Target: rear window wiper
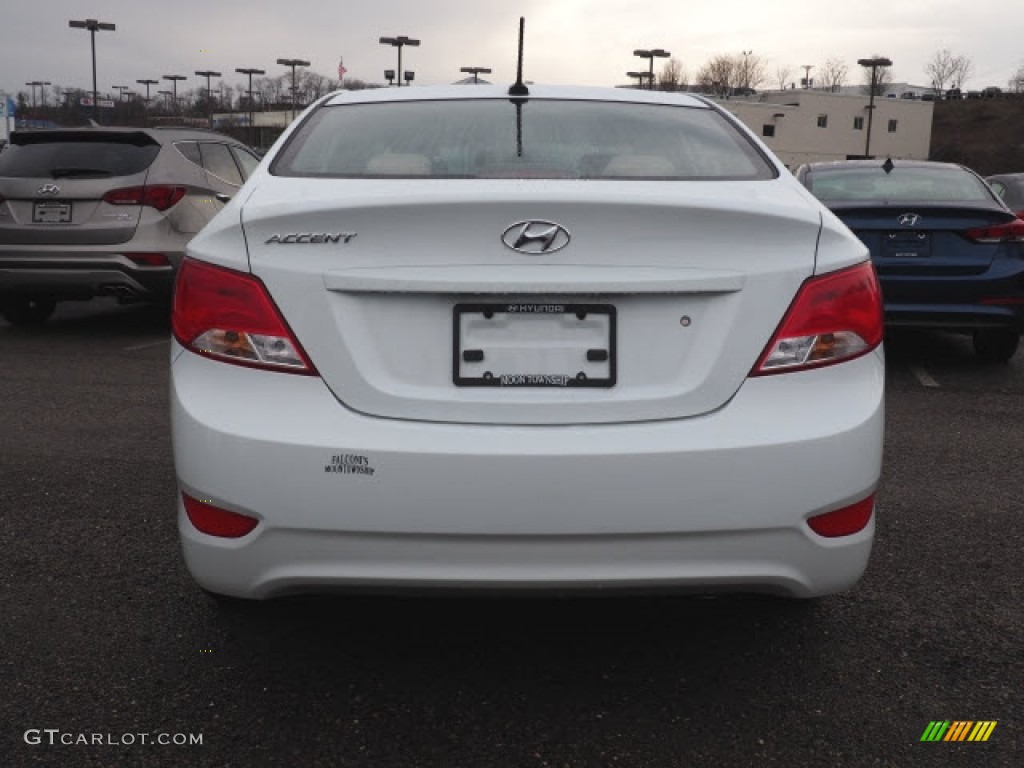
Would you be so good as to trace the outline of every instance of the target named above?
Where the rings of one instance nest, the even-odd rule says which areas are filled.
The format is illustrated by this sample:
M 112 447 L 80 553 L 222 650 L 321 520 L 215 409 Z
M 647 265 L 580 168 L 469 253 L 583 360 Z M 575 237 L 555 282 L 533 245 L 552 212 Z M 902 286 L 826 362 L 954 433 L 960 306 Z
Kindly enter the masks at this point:
M 64 167 L 60 168 L 55 168 L 51 169 L 50 173 L 53 179 L 83 176 L 89 176 L 108 177 L 114 174 L 111 171 L 103 169 L 76 167 Z

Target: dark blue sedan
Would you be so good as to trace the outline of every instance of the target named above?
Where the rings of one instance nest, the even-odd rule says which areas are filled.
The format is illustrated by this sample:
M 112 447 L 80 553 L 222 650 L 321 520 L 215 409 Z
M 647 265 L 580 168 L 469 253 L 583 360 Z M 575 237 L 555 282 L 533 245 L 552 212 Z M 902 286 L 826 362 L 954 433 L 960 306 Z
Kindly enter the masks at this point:
M 796 177 L 867 245 L 881 283 L 887 325 L 934 328 L 972 334 L 976 354 L 988 361 L 1007 361 L 1015 354 L 1024 325 L 1024 225 L 973 171 L 958 165 L 921 161 L 866 160 L 807 164 L 797 169 Z

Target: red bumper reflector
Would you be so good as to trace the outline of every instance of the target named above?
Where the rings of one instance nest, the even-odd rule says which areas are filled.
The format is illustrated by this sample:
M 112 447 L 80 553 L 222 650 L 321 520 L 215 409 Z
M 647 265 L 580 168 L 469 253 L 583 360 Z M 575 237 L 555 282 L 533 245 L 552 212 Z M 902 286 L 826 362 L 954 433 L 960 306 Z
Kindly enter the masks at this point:
M 258 525 L 259 520 L 248 516 L 222 509 L 206 502 L 198 500 L 182 492 L 182 497 L 187 515 L 193 526 L 202 533 L 223 538 L 239 538 L 248 534 Z
M 873 513 L 875 495 L 873 494 L 866 498 L 849 506 L 809 518 L 807 522 L 810 528 L 819 535 L 825 537 L 838 537 L 852 535 L 864 529 L 868 524 Z
M 134 263 L 141 266 L 152 267 L 158 267 L 169 266 L 170 262 L 165 254 L 157 253 L 126 253 L 125 256 Z

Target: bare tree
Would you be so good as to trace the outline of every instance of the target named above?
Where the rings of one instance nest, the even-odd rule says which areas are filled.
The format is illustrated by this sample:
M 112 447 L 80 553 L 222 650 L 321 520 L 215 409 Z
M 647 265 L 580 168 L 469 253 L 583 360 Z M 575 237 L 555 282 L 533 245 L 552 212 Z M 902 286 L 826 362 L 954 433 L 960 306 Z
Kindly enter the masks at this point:
M 736 84 L 736 60 L 732 56 L 720 54 L 713 57 L 701 67 L 696 76 L 697 83 L 707 92 L 723 97 L 729 94 Z
M 963 85 L 974 73 L 974 68 L 973 61 L 966 55 L 954 56 L 954 64 L 950 82 L 952 88 L 962 89 Z
M 1019 94 L 1024 92 L 1024 63 L 1021 63 L 1008 82 L 1009 88 L 1014 92 Z
M 685 74 L 682 63 L 677 58 L 670 58 L 664 65 L 658 77 L 658 85 L 659 89 L 667 91 L 676 91 L 685 80 Z
M 893 78 L 890 66 L 880 66 L 878 67 L 864 67 L 862 91 L 866 95 L 871 95 L 872 91 L 876 97 L 884 96 L 892 82 Z M 871 58 L 875 59 L 884 58 L 879 54 L 872 54 Z
M 750 52 L 740 54 L 735 57 L 735 84 L 736 88 L 755 89 L 766 80 L 766 65 L 762 58 Z
M 819 76 L 819 81 L 824 88 L 834 93 L 839 91 L 845 83 L 849 74 L 849 68 L 846 62 L 842 58 L 834 57 L 830 57 L 818 68 Z
M 299 81 L 299 86 L 309 101 L 315 100 L 328 91 L 329 79 L 324 76 L 309 70 L 304 70 Z
M 934 53 L 932 57 L 926 64 L 924 70 L 936 95 L 940 94 L 945 91 L 946 85 L 954 76 L 958 57 L 953 55 L 947 48 L 942 48 Z
M 787 65 L 780 65 L 776 70 L 775 75 L 775 79 L 778 84 L 779 90 L 785 90 L 791 81 L 793 70 L 791 66 Z

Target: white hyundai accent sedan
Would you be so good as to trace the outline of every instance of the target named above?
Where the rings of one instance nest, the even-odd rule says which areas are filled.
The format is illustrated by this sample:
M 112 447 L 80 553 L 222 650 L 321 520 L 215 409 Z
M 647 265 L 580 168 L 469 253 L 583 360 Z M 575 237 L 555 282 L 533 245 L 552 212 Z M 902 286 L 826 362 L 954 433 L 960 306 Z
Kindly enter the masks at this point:
M 857 583 L 869 560 L 882 452 L 884 371 L 880 293 L 866 248 L 798 183 L 752 133 L 719 107 L 698 97 L 633 90 L 532 86 L 526 95 L 484 85 L 339 92 L 318 101 L 294 123 L 229 205 L 191 242 L 177 282 L 173 312 L 172 419 L 180 530 L 185 560 L 198 584 L 213 594 L 250 598 L 351 587 L 511 590 L 653 589 L 759 591 L 798 597 L 823 596 Z

